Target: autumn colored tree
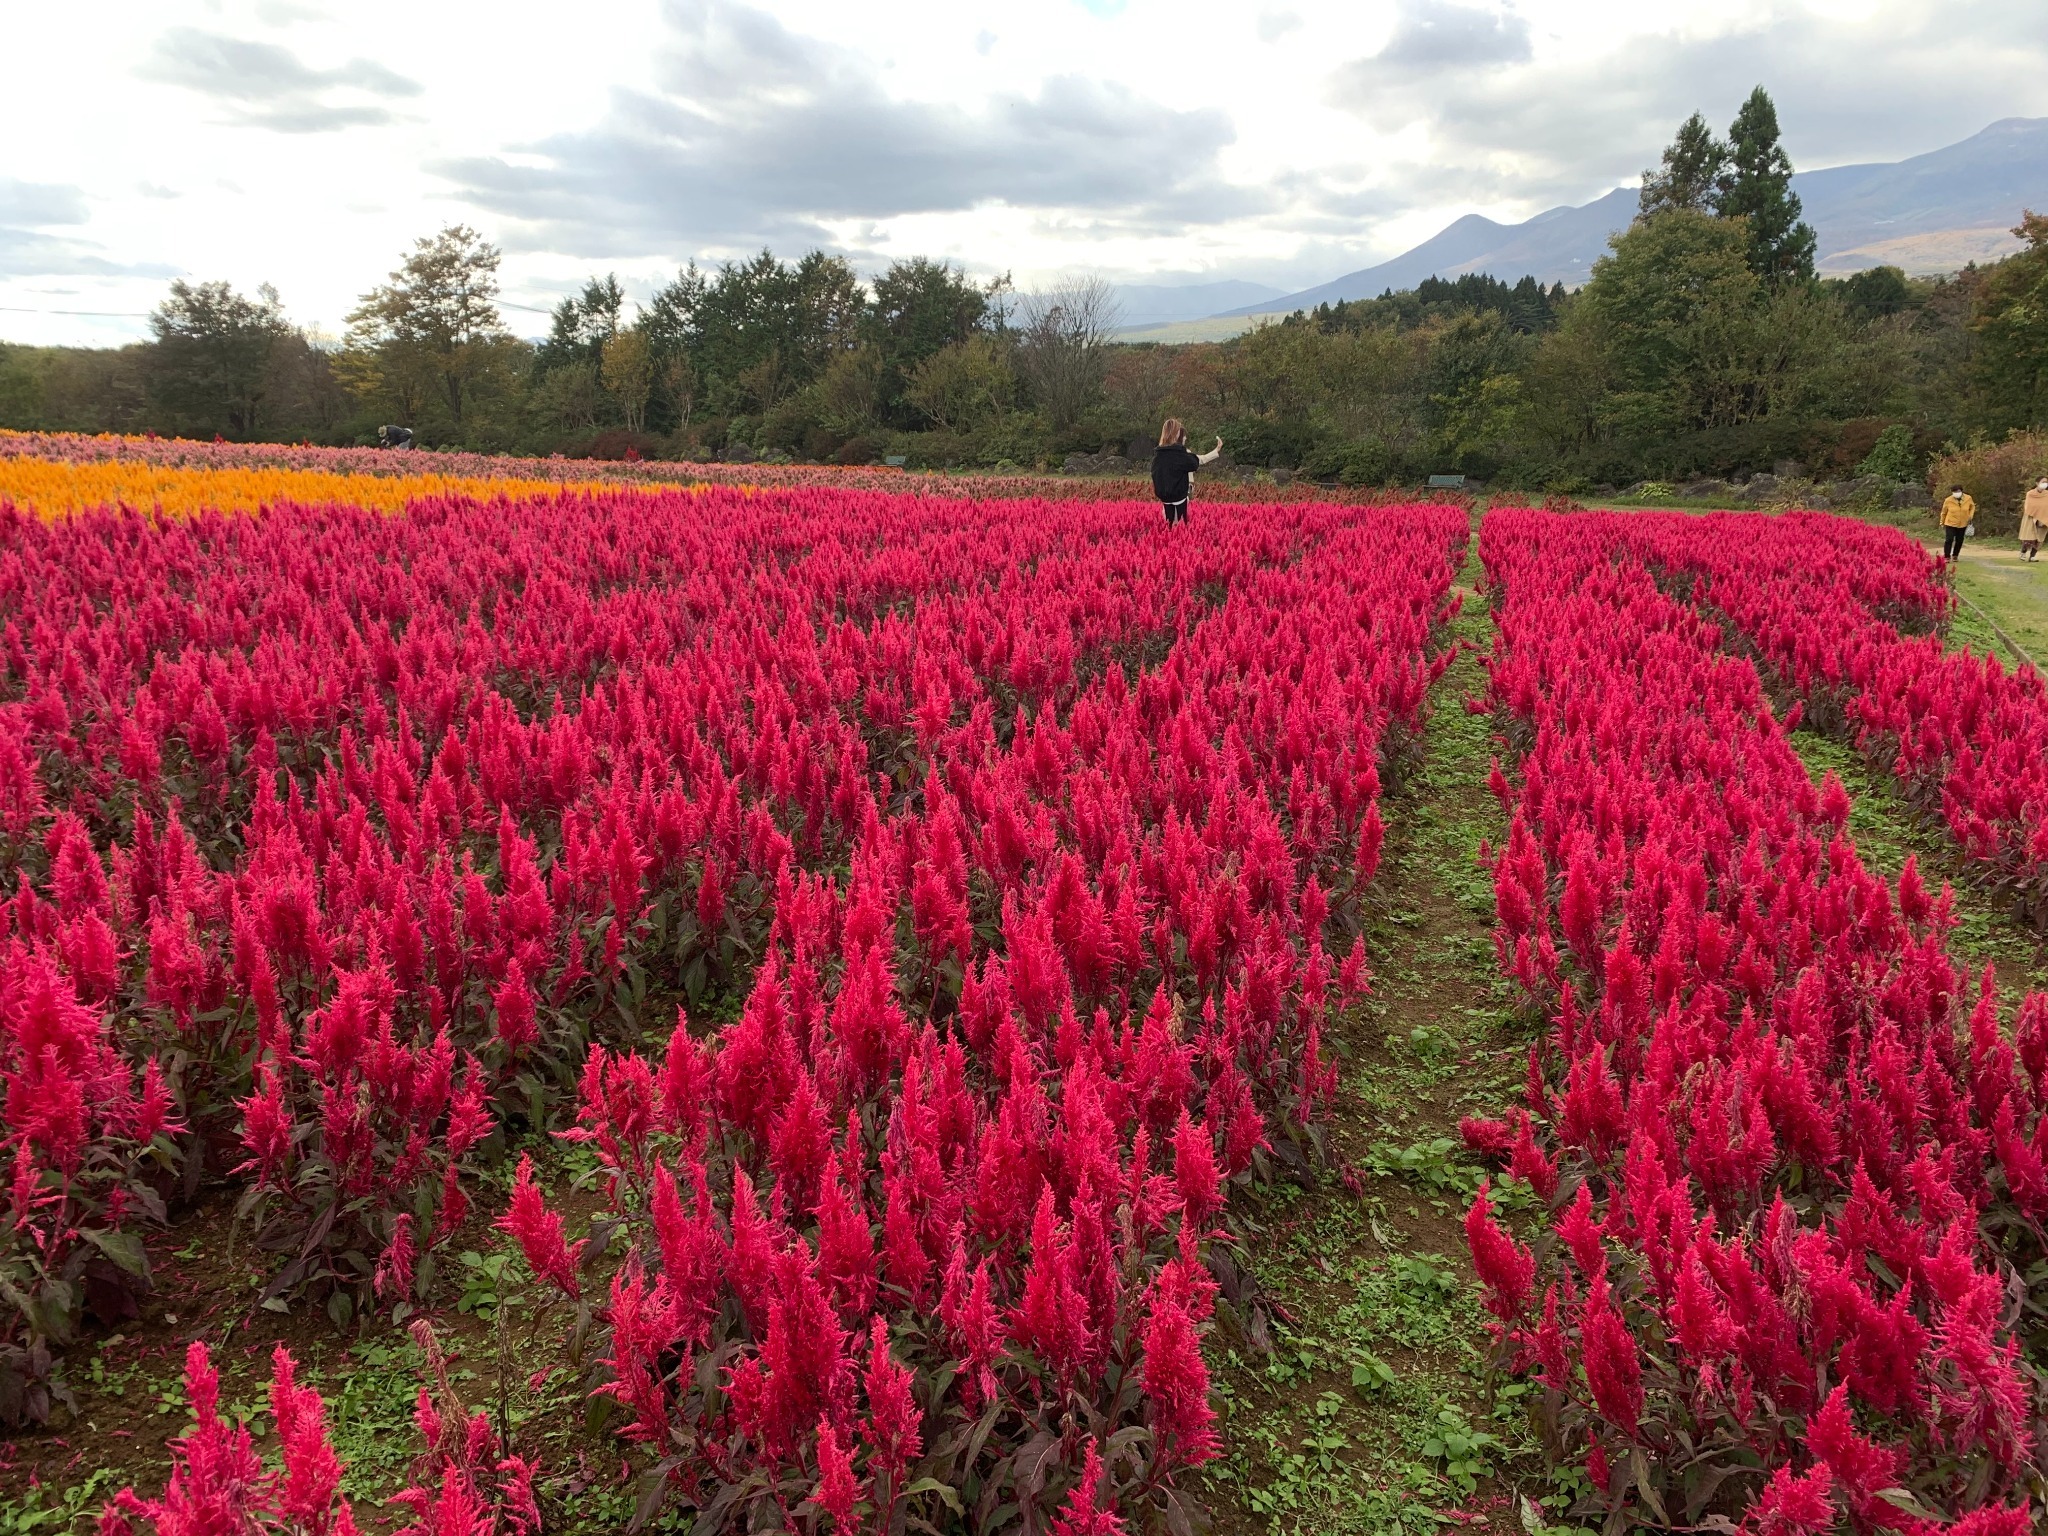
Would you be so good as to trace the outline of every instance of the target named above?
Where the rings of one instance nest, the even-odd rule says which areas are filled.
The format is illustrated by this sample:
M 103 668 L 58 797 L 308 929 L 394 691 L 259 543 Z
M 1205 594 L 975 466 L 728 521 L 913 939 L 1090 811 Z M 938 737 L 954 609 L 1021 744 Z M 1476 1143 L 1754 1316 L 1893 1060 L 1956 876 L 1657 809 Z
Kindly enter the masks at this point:
M 410 382 L 409 403 L 430 392 L 459 432 L 483 382 L 502 364 L 501 345 L 512 340 L 497 310 L 499 250 L 470 227 L 456 224 L 420 241 L 384 284 L 368 292 L 348 318 L 350 347 L 372 359 L 372 367 L 358 376 Z

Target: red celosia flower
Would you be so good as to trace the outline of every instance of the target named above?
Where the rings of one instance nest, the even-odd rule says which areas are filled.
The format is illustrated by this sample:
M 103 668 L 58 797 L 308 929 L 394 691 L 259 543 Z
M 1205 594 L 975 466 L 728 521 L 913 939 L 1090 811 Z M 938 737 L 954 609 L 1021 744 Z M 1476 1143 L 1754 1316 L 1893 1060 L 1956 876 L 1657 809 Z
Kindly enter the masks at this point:
M 1487 1292 L 1485 1302 L 1487 1309 L 1504 1322 L 1513 1322 L 1524 1315 L 1532 1296 L 1536 1264 L 1533 1253 L 1519 1245 L 1492 1221 L 1487 1182 L 1483 1180 L 1465 1219 L 1465 1229 L 1476 1273 Z
M 514 1189 L 508 1209 L 496 1225 L 517 1240 L 532 1272 L 573 1298 L 581 1295 L 576 1269 L 588 1239 L 569 1247 L 565 1242 L 562 1217 L 548 1209 L 535 1181 L 530 1157 L 523 1153 L 516 1170 Z
M 1221 1205 L 1221 1182 L 1215 1159 L 1213 1137 L 1206 1122 L 1195 1122 L 1184 1104 L 1174 1138 L 1175 1182 L 1182 1206 L 1185 1221 L 1199 1229 Z
M 1834 1478 L 1826 1464 L 1817 1464 L 1796 1478 L 1789 1466 L 1780 1466 L 1750 1511 L 1743 1530 L 1756 1536 L 1824 1536 L 1835 1529 L 1839 1518 L 1830 1496 Z
M 394 1218 L 390 1239 L 377 1264 L 374 1277 L 374 1287 L 380 1299 L 390 1298 L 401 1299 L 409 1296 L 414 1284 L 414 1266 L 417 1254 L 412 1235 L 412 1219 L 409 1213 L 401 1213 Z
M 842 1433 L 826 1418 L 820 1418 L 817 1427 L 817 1450 L 821 1481 L 811 1497 L 833 1518 L 835 1530 L 850 1533 L 858 1527 L 854 1511 L 863 1491 L 854 1473 L 851 1451 Z
M 1595 1280 L 1579 1323 L 1587 1381 L 1600 1414 L 1632 1437 L 1636 1433 L 1643 1407 L 1640 1363 L 1636 1343 L 1619 1314 L 1611 1306 L 1604 1281 Z
M 1102 1493 L 1103 1471 L 1095 1440 L 1091 1437 L 1086 1443 L 1082 1471 L 1052 1527 L 1054 1536 L 1123 1536 L 1125 1524 L 1115 1510 L 1114 1499 L 1104 1502 Z
M 921 1415 L 912 1396 L 911 1373 L 896 1363 L 889 1353 L 887 1324 L 879 1315 L 871 1323 L 871 1355 L 864 1380 L 870 1412 L 865 1434 L 873 1454 L 873 1465 L 887 1470 L 895 1478 L 922 1454 Z
M 334 1511 L 334 1503 L 343 1471 L 327 1439 L 322 1398 L 317 1390 L 297 1386 L 293 1359 L 281 1344 L 274 1351 L 274 1379 L 271 1394 L 272 1411 L 282 1449 L 284 1470 L 280 1494 L 281 1510 L 296 1527 L 314 1536 L 326 1536 Z
M 1144 1330 L 1143 1388 L 1148 1400 L 1161 1464 L 1167 1468 L 1199 1465 L 1215 1454 L 1214 1414 L 1208 1403 L 1209 1376 L 1200 1354 L 1195 1325 L 1182 1298 L 1155 1282 Z

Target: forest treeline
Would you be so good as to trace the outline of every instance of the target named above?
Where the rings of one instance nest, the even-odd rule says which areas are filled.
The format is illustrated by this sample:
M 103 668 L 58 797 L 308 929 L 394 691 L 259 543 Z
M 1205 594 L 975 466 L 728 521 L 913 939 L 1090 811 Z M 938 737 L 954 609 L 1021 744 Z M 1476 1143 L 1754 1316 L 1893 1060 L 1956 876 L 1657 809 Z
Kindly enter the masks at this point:
M 615 276 L 595 277 L 556 308 L 545 340 L 518 339 L 497 305 L 497 250 L 467 227 L 424 238 L 358 305 L 340 339 L 314 338 L 293 324 L 273 289 L 246 296 L 223 283 L 175 283 L 151 320 L 152 340 L 114 349 L 0 347 L 0 426 L 366 443 L 381 423 L 409 425 L 422 443 L 510 452 L 868 462 L 900 454 L 910 466 L 1048 467 L 1154 437 L 1162 416 L 1180 415 L 1197 437 L 1221 433 L 1235 463 L 1373 485 L 1456 471 L 1502 486 L 1564 491 L 1743 474 L 1797 459 L 1817 476 L 1871 471 L 1915 480 L 1942 450 L 1999 442 L 2048 420 L 2048 216 L 2025 215 L 2020 254 L 1948 277 L 1910 278 L 1894 267 L 1820 279 L 1768 95 L 1756 92 L 1722 140 L 1695 114 L 1643 181 L 1640 213 L 1577 291 L 1474 275 L 1297 314 L 1221 343 L 1121 344 L 1111 289 L 1094 279 L 1023 295 L 939 261 L 903 260 L 868 278 L 828 252 L 687 268 L 643 305 L 631 306 Z

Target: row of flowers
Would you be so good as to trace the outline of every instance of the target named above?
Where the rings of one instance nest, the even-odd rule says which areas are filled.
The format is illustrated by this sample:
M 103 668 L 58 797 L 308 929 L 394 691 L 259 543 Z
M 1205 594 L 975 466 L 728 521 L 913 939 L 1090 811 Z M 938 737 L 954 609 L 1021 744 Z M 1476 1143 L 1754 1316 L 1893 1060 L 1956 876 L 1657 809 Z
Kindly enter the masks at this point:
M 600 461 L 443 451 L 333 448 L 286 444 L 209 442 L 161 437 L 0 431 L 0 494 L 7 494 L 7 460 L 33 460 L 125 470 L 127 477 L 111 483 L 143 487 L 166 471 L 302 473 L 318 476 L 429 477 L 448 483 L 526 482 L 656 486 L 710 484 L 778 489 L 857 489 L 891 494 L 994 499 L 1047 498 L 1091 502 L 1108 495 L 1149 500 L 1152 491 L 1143 477 L 1071 477 L 1025 472 L 928 473 L 889 468 L 644 460 Z M 1202 499 L 1241 503 L 1304 502 L 1398 505 L 1402 497 L 1308 485 L 1223 481 L 1202 486 Z M 122 496 L 131 506 L 146 509 L 150 501 L 139 491 Z M 241 498 L 245 485 L 231 480 L 221 482 L 227 496 Z M 330 500 L 328 494 L 302 495 L 294 490 L 292 500 Z M 352 502 L 373 491 L 331 497 Z
M 1776 1533 L 1855 1530 L 2022 1532 L 2041 1486 L 2039 1364 L 2021 1351 L 2048 1213 L 2048 1001 L 2031 995 L 2008 1021 L 1992 978 L 1961 975 L 1947 950 L 1950 898 L 1928 893 L 1910 862 L 1895 887 L 1863 865 L 1844 833 L 1851 802 L 1833 777 L 1814 787 L 1754 669 L 1696 601 L 1737 613 L 1768 655 L 1778 643 L 1763 616 L 1737 604 L 1709 523 L 1494 510 L 1480 536 L 1499 623 L 1487 700 L 1517 758 L 1494 782 L 1511 824 L 1495 862 L 1500 963 L 1554 1022 L 1531 1053 L 1525 1103 L 1508 1120 L 1469 1123 L 1466 1136 L 1532 1189 L 1551 1216 L 1529 1248 L 1502 1227 L 1483 1193 L 1466 1225 L 1498 1329 L 1501 1364 L 1536 1380 L 1541 1426 L 1553 1456 L 1588 1469 L 1586 1512 L 1668 1528 L 1721 1521 Z M 1915 587 L 1866 570 L 1858 600 L 1874 609 Z

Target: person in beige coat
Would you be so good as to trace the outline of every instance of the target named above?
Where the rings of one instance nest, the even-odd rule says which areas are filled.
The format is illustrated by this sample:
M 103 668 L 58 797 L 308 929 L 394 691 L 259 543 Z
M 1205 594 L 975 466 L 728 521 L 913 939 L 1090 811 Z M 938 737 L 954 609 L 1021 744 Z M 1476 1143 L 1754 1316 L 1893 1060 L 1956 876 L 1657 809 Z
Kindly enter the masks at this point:
M 2048 536 L 2048 475 L 2043 475 L 2025 497 L 2019 527 L 2019 541 L 2025 559 L 2030 562 L 2036 562 L 2043 538 Z

